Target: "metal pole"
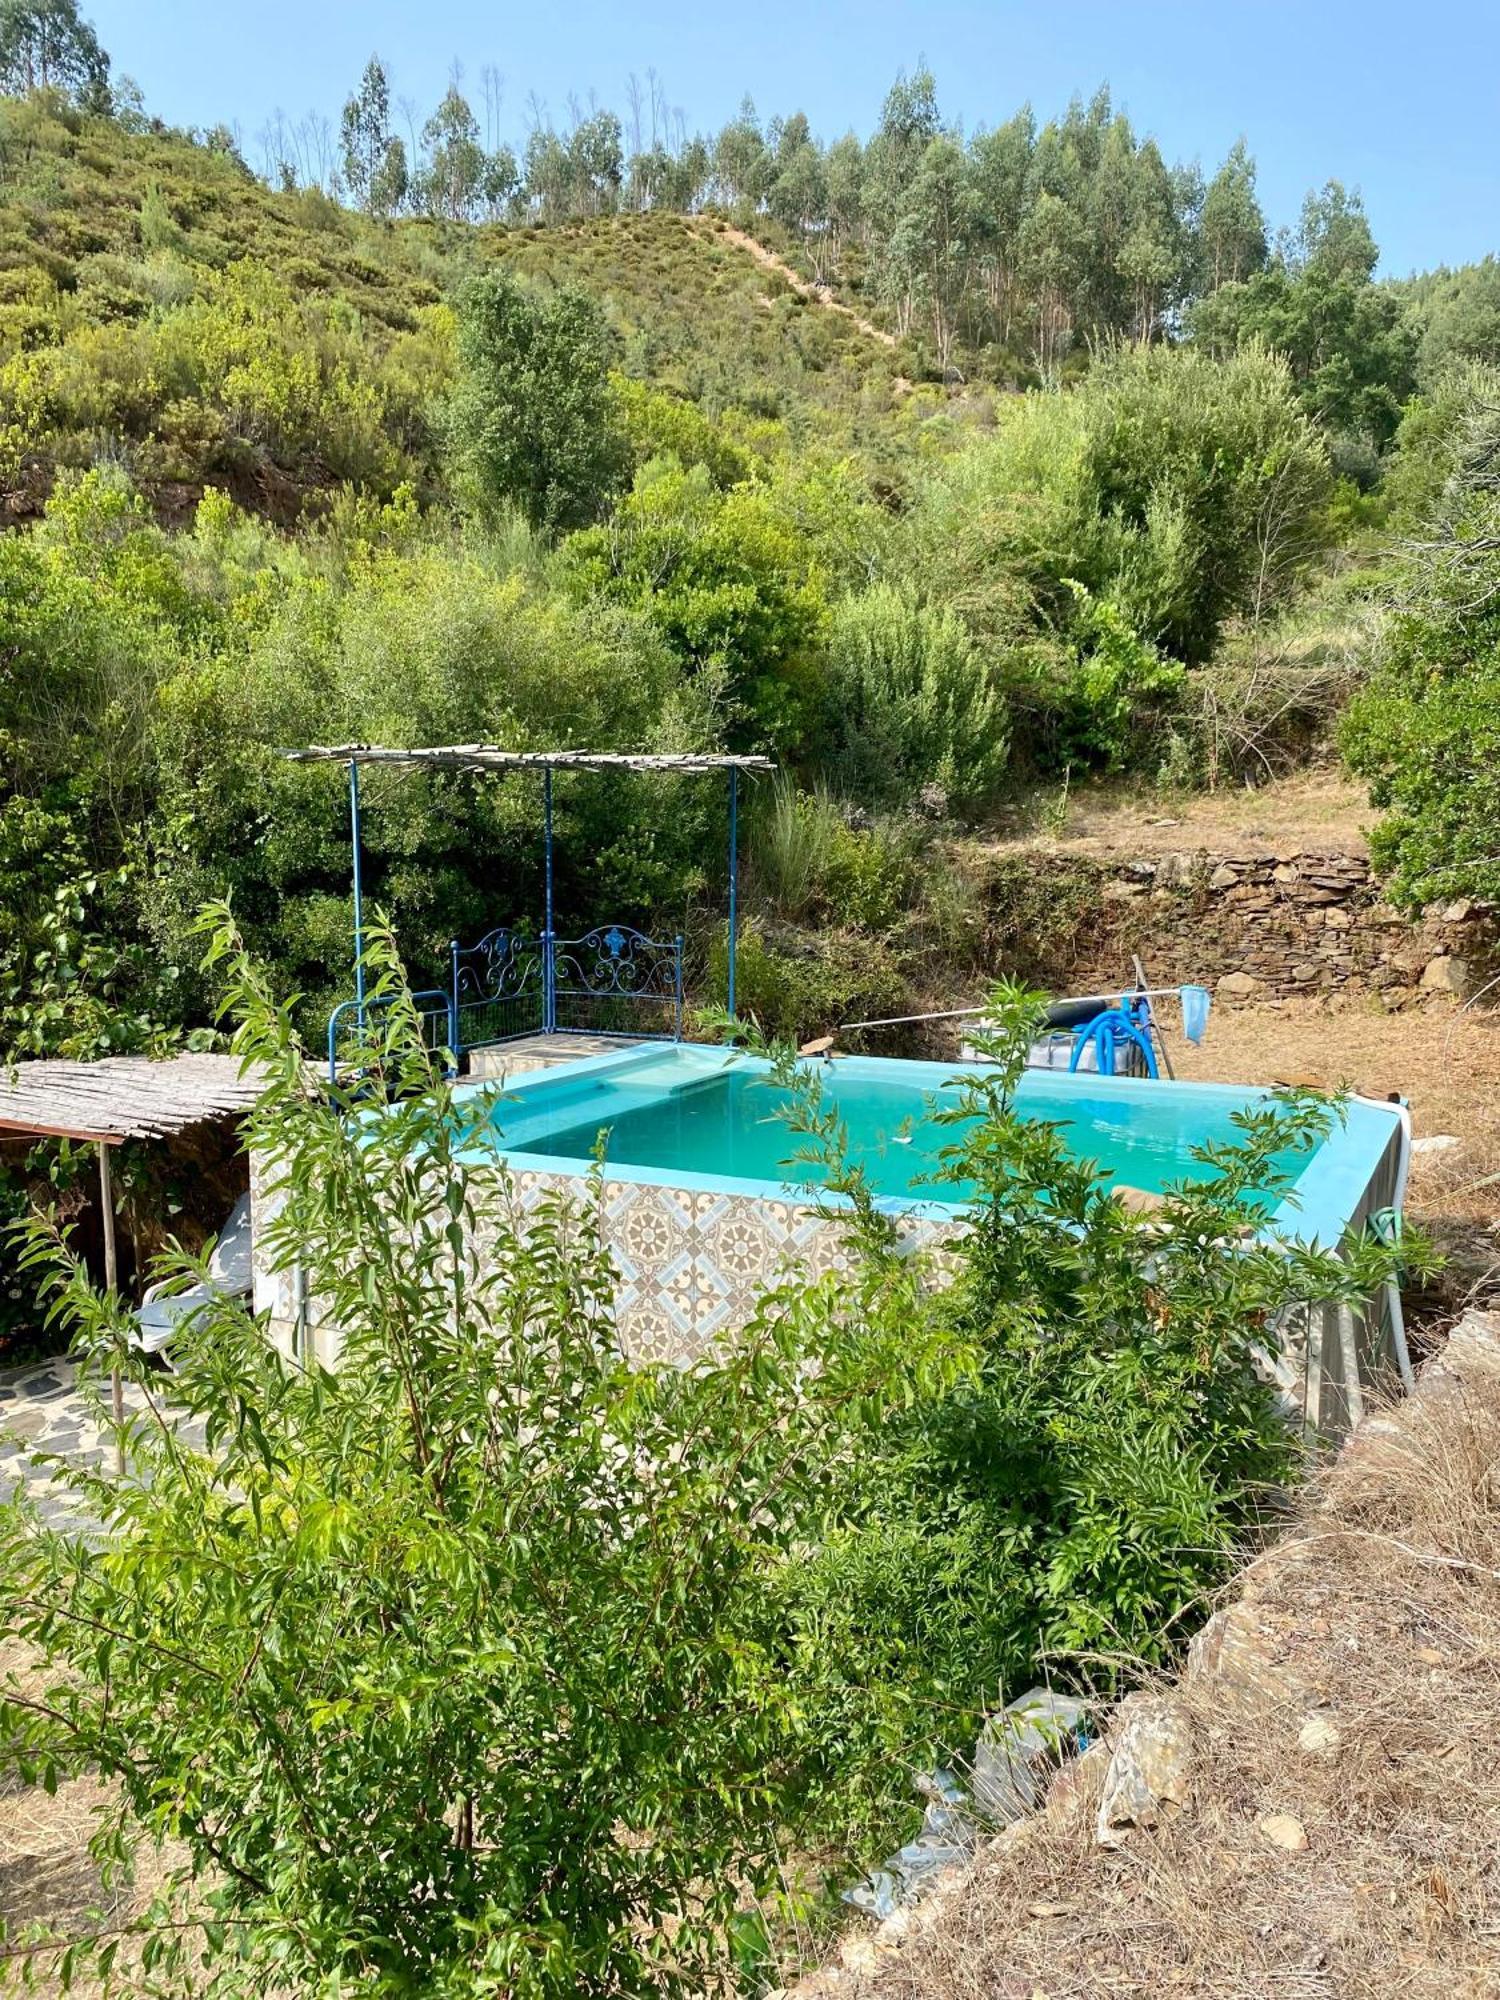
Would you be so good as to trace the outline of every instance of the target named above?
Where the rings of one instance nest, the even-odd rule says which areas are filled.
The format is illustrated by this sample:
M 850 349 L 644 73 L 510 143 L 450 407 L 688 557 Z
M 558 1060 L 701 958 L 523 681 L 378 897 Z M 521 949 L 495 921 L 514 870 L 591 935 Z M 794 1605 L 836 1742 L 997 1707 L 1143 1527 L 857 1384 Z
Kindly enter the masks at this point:
M 544 857 L 545 879 L 544 956 L 544 1032 L 555 1032 L 555 976 L 553 928 L 554 912 L 553 772 L 550 765 L 544 768 Z
M 365 996 L 365 973 L 363 963 L 363 900 L 360 813 L 359 767 L 357 759 L 351 759 L 349 765 L 349 786 L 353 872 L 353 888 L 356 998 L 361 1004 L 361 1031 L 363 1026 L 363 1003 Z
M 106 1285 L 112 1299 L 118 1301 L 118 1277 L 115 1223 L 108 1144 L 102 1141 L 97 1146 Z M 123 1476 L 125 1465 L 123 1443 L 118 1432 L 124 1421 L 123 1383 L 120 1369 L 117 1362 L 111 1370 L 111 1398 L 113 1419 L 117 1427 L 116 1444 L 116 1473 Z
M 729 775 L 728 923 L 727 966 L 727 1009 L 732 1017 L 736 1011 L 737 937 L 737 858 L 738 836 L 738 768 L 731 765 Z

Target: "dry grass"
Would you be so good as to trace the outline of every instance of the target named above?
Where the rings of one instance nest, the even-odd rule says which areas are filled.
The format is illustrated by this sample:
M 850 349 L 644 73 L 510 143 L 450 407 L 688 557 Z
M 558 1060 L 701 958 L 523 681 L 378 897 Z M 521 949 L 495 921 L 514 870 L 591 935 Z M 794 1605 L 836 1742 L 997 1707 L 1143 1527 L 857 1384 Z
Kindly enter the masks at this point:
M 1474 2000 L 1500 1992 L 1500 1787 L 1495 1762 L 1500 1693 L 1500 1373 L 1475 1371 L 1464 1379 L 1438 1370 L 1398 1415 L 1373 1426 L 1306 1503 L 1296 1528 L 1240 1580 L 1241 1602 L 1209 1629 L 1219 1640 L 1173 1698 L 1191 1727 L 1195 1761 L 1186 1808 L 1154 1830 L 1133 1830 L 1119 1852 L 1097 1846 L 1093 1821 L 1107 1750 L 1085 1760 L 1045 1813 L 1001 1841 L 871 1969 L 822 1975 L 807 1992 L 880 2000 L 919 1995 L 955 2000 L 1126 2000 L 1166 1992 L 1219 2000 L 1370 2000 L 1399 1993 L 1417 2000 Z M 1306 1832 L 1306 1851 L 1282 1851 L 1265 1836 L 1262 1821 L 1291 1814 Z M 1298 1735 L 1315 1716 L 1339 1733 L 1331 1757 L 1303 1751 Z M 871 1950 L 866 1940 L 847 1953 L 856 1966 Z
M 1500 1013 L 1439 1002 L 1389 1015 L 1368 1001 L 1329 1002 L 1292 999 L 1215 1013 L 1205 1042 L 1194 1049 L 1173 1032 L 1169 1004 L 1165 1021 L 1172 1064 L 1183 1078 L 1260 1084 L 1316 1078 L 1330 1087 L 1349 1085 L 1380 1097 L 1396 1091 L 1411 1102 L 1415 1135 L 1457 1137 L 1458 1147 L 1413 1158 L 1408 1217 L 1429 1236 L 1449 1265 L 1421 1305 L 1442 1322 L 1470 1303 L 1487 1304 L 1500 1296 Z
M 1001 827 L 993 844 L 1039 846 L 1050 851 L 1088 854 L 1144 856 L 1171 851 L 1205 850 L 1222 855 L 1309 852 L 1365 856 L 1368 852 L 1367 831 L 1373 817 L 1365 789 L 1336 770 L 1314 770 L 1257 789 L 1232 784 L 1213 792 L 1175 796 L 1110 780 L 1087 780 L 1038 792 Z
M 40 1787 L 23 1786 L 9 1770 L 0 1771 L 0 1922 L 6 1927 L 12 1951 L 20 1939 L 44 1931 L 62 1944 L 86 1935 L 121 1930 L 149 1906 L 167 1867 L 181 1864 L 180 1849 L 161 1856 L 149 1851 L 140 1856 L 133 1882 L 107 1886 L 88 1849 L 102 1809 L 112 1801 L 115 1789 L 88 1775 L 62 1781 L 52 1796 Z M 14 1678 L 20 1691 L 41 1693 L 42 1681 L 26 1648 L 13 1640 L 0 1646 L 0 1679 Z M 81 2000 L 134 1991 L 130 1975 L 137 1947 L 132 1941 L 109 1988 L 82 1975 L 66 1991 Z M 54 1976 L 58 1952 L 44 1950 L 37 1956 L 28 1991 L 45 1996 L 62 1991 Z M 0 1991 L 20 1983 L 23 1960 L 0 1956 Z

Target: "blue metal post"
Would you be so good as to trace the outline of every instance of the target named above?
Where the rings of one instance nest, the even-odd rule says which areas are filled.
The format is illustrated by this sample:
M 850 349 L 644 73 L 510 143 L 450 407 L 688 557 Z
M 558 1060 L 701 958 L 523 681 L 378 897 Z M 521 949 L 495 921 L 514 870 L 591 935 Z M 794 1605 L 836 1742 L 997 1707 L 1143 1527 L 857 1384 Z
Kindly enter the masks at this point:
M 556 1028 L 555 982 L 553 815 L 553 773 L 550 765 L 544 768 L 544 846 L 545 868 L 545 909 L 543 955 L 544 995 L 544 1031 L 551 1034 Z
M 359 768 L 357 759 L 351 759 L 349 766 L 349 788 L 353 869 L 353 903 L 356 997 L 362 1006 L 365 996 L 365 972 L 363 964 L 363 908 Z
M 682 1040 L 683 1012 L 683 939 L 679 934 L 674 941 L 674 1039 L 678 1041 Z
M 450 987 L 449 1000 L 450 1044 L 455 1060 L 463 1053 L 459 1037 L 459 966 L 460 948 L 458 938 L 450 940 Z
M 729 806 L 727 1004 L 729 1013 L 733 1015 L 736 1009 L 737 923 L 738 767 L 731 765 L 729 776 Z

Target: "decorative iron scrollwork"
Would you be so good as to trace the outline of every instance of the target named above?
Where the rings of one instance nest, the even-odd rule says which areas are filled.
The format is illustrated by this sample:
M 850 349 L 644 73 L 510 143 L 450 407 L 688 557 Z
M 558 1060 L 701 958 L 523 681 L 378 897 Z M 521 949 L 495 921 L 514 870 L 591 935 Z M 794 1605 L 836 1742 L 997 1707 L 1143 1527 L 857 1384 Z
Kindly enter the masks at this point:
M 621 996 L 674 1002 L 677 994 L 680 947 L 675 941 L 652 940 L 639 931 L 615 925 L 595 929 L 576 939 L 557 939 L 553 945 L 553 993 L 594 998 Z
M 454 995 L 456 1004 L 512 1000 L 543 991 L 544 958 L 542 941 L 508 927 L 497 927 L 471 946 L 453 948 Z

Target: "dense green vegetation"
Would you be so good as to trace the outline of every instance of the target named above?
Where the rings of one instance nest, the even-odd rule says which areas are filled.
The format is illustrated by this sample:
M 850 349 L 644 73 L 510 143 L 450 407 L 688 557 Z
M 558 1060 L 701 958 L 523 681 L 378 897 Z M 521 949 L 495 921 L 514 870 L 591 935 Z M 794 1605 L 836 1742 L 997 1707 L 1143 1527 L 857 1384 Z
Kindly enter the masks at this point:
M 100 92 L 96 49 L 65 1 L 12 0 L 0 123 L 0 490 L 13 531 L 0 538 L 0 1048 L 26 1054 L 150 1046 L 208 1028 L 187 929 L 205 896 L 223 893 L 310 1032 L 350 979 L 345 805 L 336 772 L 287 768 L 276 749 L 308 740 L 501 738 L 520 745 L 770 748 L 808 795 L 751 801 L 744 992 L 778 1029 L 811 1031 L 975 969 L 971 894 L 944 859 L 944 836 L 1033 784 L 1110 771 L 1175 785 L 1261 777 L 1328 741 L 1397 596 L 1373 701 L 1344 739 L 1398 811 L 1382 846 L 1410 897 L 1487 888 L 1478 791 L 1459 778 L 1438 813 L 1425 796 L 1490 710 L 1473 606 L 1413 581 L 1393 545 L 1451 533 L 1457 444 L 1497 332 L 1493 265 L 1384 285 L 1359 201 L 1331 184 L 1279 235 L 1260 212 L 1244 147 L 1205 185 L 1163 163 L 1100 96 L 1049 126 L 1024 117 L 964 141 L 944 126 L 925 72 L 897 81 L 870 140 L 822 147 L 794 117 L 665 146 L 672 172 L 610 163 L 606 115 L 539 140 L 509 173 L 496 131 L 475 142 L 455 91 L 396 172 L 387 80 L 367 74 L 335 144 L 258 180 L 225 135 L 158 128 L 123 82 Z M 540 840 L 535 788 L 446 776 L 373 780 L 367 789 L 368 883 L 423 981 L 441 971 L 449 938 L 535 912 Z M 617 915 L 687 936 L 692 997 L 722 992 L 721 802 L 708 787 L 573 779 L 561 792 L 561 921 Z M 1440 649 L 1454 748 L 1434 762 L 1409 712 Z M 730 224 L 857 296 L 865 319 L 796 284 Z M 777 840 L 820 827 L 800 892 L 778 879 Z M 1050 229 L 1074 261 L 1037 248 Z
M 241 1049 L 268 1074 L 252 1137 L 287 1196 L 269 1237 L 345 1335 L 336 1373 L 288 1365 L 243 1305 L 221 1300 L 184 1338 L 174 1391 L 206 1430 L 206 1450 L 151 1422 L 119 1428 L 133 1478 L 73 1475 L 111 1536 L 109 1558 L 19 1509 L 0 1510 L 0 1631 L 36 1650 L 36 1671 L 0 1689 L 0 1726 L 27 1776 L 105 1775 L 94 1851 L 113 1862 L 173 1842 L 151 1909 L 78 1945 L 71 1966 L 143 1964 L 152 1983 L 210 1993 L 642 1995 L 764 1990 L 771 1934 L 817 1896 L 816 1855 L 839 1876 L 909 1809 L 911 1771 L 969 1748 L 986 1704 L 1030 1675 L 1039 1647 L 1104 1690 L 1110 1659 L 1163 1656 L 1289 1464 L 1292 1440 L 1250 1358 L 1266 1319 L 1297 1299 L 1361 1294 L 1385 1273 L 1390 1252 L 1288 1257 L 1269 1245 L 1226 1259 L 1219 1246 L 1291 1178 L 1271 1165 L 1324 1131 L 1331 1110 L 1297 1102 L 1251 1116 L 1217 1170 L 1144 1225 L 1063 1149 L 1057 1130 L 1014 1118 L 1008 1101 L 1037 1018 L 1035 995 L 999 992 L 1002 1069 L 975 1089 L 954 1172 L 983 1189 L 948 1291 L 934 1294 L 838 1151 L 837 1124 L 811 1096 L 796 1120 L 851 1199 L 849 1271 L 769 1289 L 740 1339 L 691 1368 L 629 1365 L 618 1352 L 598 1204 L 550 1208 L 513 1232 L 503 1168 L 459 1153 L 465 1128 L 398 984 L 388 940 L 374 940 L 379 1105 L 309 1095 L 308 1066 L 269 990 L 221 930 Z M 141 1371 L 121 1309 L 61 1258 L 62 1305 L 93 1368 Z M 52 1971 L 62 1953 L 43 1927 L 34 1963 Z M 33 1253 L 51 1265 L 57 1247 L 39 1227 Z
M 896 1249 L 810 1086 L 798 1122 L 849 1200 L 850 1272 L 768 1292 L 740 1344 L 694 1370 L 625 1368 L 610 1325 L 611 1269 L 588 1219 L 551 1211 L 472 1254 L 464 1232 L 497 1176 L 468 1161 L 403 988 L 442 974 L 449 939 L 539 912 L 540 806 L 529 777 L 367 773 L 364 851 L 380 994 L 359 1127 L 305 1060 L 353 973 L 344 773 L 276 754 L 312 740 L 773 751 L 782 771 L 748 803 L 740 1002 L 774 1036 L 895 1009 L 916 980 L 984 981 L 973 895 L 949 841 L 1033 786 L 1106 771 L 1171 786 L 1256 778 L 1342 735 L 1388 813 L 1378 847 L 1401 897 L 1496 895 L 1498 286 L 1493 263 L 1387 285 L 1358 199 L 1331 182 L 1279 236 L 1261 212 L 1243 145 L 1207 181 L 1135 134 L 1107 97 L 965 136 L 945 127 L 925 71 L 897 80 L 871 138 L 821 143 L 798 114 L 695 139 L 643 102 L 630 137 L 607 110 L 508 150 L 488 78 L 484 130 L 458 86 L 403 140 L 375 61 L 333 127 L 269 132 L 259 179 L 228 135 L 157 128 L 67 0 L 0 4 L 0 1058 L 147 1049 L 210 1036 L 227 965 L 243 1049 L 272 1072 L 254 1136 L 287 1164 L 287 1204 L 271 1231 L 347 1336 L 339 1374 L 286 1368 L 240 1305 L 222 1301 L 181 1342 L 180 1395 L 207 1426 L 204 1452 L 151 1425 L 120 1439 L 138 1480 L 78 1478 L 109 1556 L 0 1510 L 0 1623 L 40 1661 L 0 1714 L 28 1778 L 96 1771 L 115 1781 L 95 1845 L 109 1863 L 156 1839 L 187 1846 L 140 1930 L 150 1978 L 217 1991 L 637 1994 L 760 1980 L 793 1860 L 875 1853 L 900 1819 L 911 1771 L 967 1749 L 984 1708 L 1049 1662 L 1167 1657 L 1293 1459 L 1250 1348 L 1288 1302 L 1367 1293 L 1391 1259 L 1222 1250 L 1278 1193 L 1273 1157 L 1329 1115 L 1292 1100 L 1143 1226 L 1009 1100 L 1034 1003 L 1002 989 L 1001 1074 L 973 1089 L 954 1173 L 983 1190 L 940 1295 Z M 560 926 L 609 915 L 687 937 L 692 999 L 724 993 L 722 795 L 700 782 L 571 774 L 558 782 Z M 63 1315 L 95 1367 L 137 1368 L 120 1314 L 62 1257 Z M 34 1236 L 35 1260 L 4 1289 L 25 1315 L 57 1244 Z M 228 896 L 212 954 L 200 963 L 202 905 Z

